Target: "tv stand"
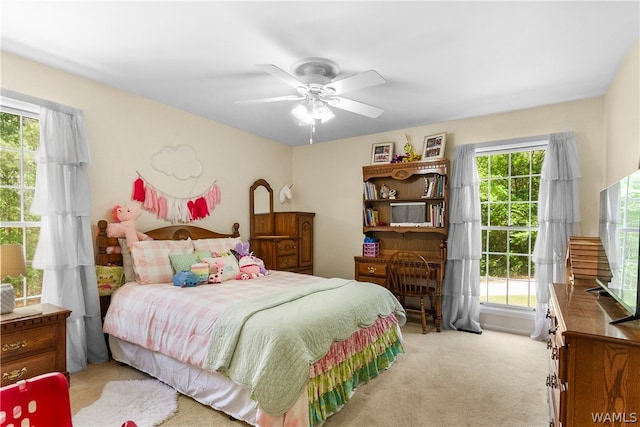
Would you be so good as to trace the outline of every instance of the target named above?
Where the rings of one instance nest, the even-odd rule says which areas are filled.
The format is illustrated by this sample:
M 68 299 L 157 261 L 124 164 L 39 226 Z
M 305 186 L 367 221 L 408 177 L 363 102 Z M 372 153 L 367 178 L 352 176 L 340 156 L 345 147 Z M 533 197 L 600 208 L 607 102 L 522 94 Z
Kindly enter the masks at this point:
M 549 339 L 547 345 L 550 351 L 550 359 L 547 386 L 551 418 L 550 426 L 595 426 L 594 416 L 608 416 L 615 420 L 607 424 L 618 426 L 627 425 L 616 420 L 629 420 L 638 416 L 640 405 L 640 392 L 637 387 L 640 382 L 640 320 L 629 319 L 622 325 L 615 320 L 623 318 L 629 314 L 614 298 L 601 298 L 599 294 L 584 292 L 595 285 L 594 279 L 574 279 L 574 284 L 550 284 L 549 317 Z
M 614 320 L 613 320 L 609 323 L 614 324 L 619 324 L 624 323 L 630 321 L 639 320 L 640 318 L 640 316 L 638 315 L 630 315 Z M 607 296 L 611 296 L 609 295 L 607 294 Z
M 600 286 L 595 286 L 597 287 L 593 287 L 585 289 L 585 292 L 592 292 L 597 291 L 599 296 L 606 297 L 611 297 L 611 296 L 607 291 L 602 289 Z

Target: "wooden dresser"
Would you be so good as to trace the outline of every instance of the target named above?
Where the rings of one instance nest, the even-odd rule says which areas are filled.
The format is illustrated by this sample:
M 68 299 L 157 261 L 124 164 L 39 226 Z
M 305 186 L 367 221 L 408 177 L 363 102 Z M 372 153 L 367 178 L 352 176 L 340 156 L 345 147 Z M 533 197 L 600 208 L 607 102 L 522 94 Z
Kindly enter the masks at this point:
M 550 410 L 550 426 L 577 427 L 596 425 L 618 426 L 640 423 L 640 320 L 612 325 L 610 321 L 623 317 L 628 314 L 612 297 L 600 295 L 598 291 L 586 291 L 596 285 L 595 280 L 575 278 L 574 284 L 550 284 L 549 320 L 550 324 L 548 347 L 550 351 L 549 370 L 547 381 Z
M 1 386 L 5 386 L 27 378 L 50 372 L 62 372 L 70 380 L 66 365 L 66 320 L 71 311 L 49 304 L 40 304 L 17 309 L 13 312 L 2 316 L 0 323 L 0 362 Z M 33 314 L 18 318 L 21 312 L 33 312 Z
M 313 222 L 315 213 L 303 212 L 274 212 L 275 235 L 260 235 L 250 238 L 250 250 L 263 260 L 267 269 L 283 270 L 306 274 L 313 274 Z M 266 219 L 268 215 L 256 214 L 256 223 L 260 224 L 262 219 Z M 256 226 L 257 231 L 261 231 L 260 227 Z

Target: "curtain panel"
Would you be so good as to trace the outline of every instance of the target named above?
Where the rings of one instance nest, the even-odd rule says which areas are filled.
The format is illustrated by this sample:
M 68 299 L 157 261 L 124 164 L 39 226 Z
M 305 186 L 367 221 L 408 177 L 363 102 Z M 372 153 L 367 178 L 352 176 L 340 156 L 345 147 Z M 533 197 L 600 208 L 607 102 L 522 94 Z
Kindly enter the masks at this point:
M 32 267 L 43 270 L 42 302 L 54 304 L 73 311 L 67 321 L 67 370 L 72 373 L 86 369 L 87 363 L 97 363 L 108 361 L 108 353 L 103 335 L 90 220 L 91 200 L 87 169 L 91 163 L 84 119 L 82 112 L 69 112 L 68 107 L 57 110 L 49 102 L 46 107 L 40 107 L 40 143 L 36 155 L 37 167 L 35 191 L 31 211 L 41 216 L 41 229 Z
M 479 333 L 483 332 L 479 320 L 479 314 L 481 239 L 481 222 L 479 188 L 479 177 L 476 164 L 474 145 L 455 146 L 454 162 L 451 175 L 449 209 L 449 222 L 447 260 L 442 295 L 443 328 Z
M 536 303 L 535 326 L 529 337 L 536 340 L 546 340 L 548 335 L 548 322 L 546 318 L 549 298 L 549 284 L 555 282 L 564 282 L 566 273 L 565 260 L 569 236 L 579 235 L 580 211 L 579 183 L 580 173 L 574 136 L 572 132 L 551 134 L 542 167 L 538 206 L 538 232 L 534 248 L 533 259 L 535 266 L 536 290 Z

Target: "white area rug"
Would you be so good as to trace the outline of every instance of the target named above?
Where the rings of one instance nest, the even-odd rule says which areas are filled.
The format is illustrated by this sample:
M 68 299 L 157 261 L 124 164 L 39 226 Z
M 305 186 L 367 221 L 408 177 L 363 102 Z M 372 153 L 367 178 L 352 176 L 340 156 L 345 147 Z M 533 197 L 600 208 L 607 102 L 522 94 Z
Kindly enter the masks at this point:
M 134 421 L 138 427 L 148 427 L 157 426 L 177 412 L 177 392 L 172 388 L 157 380 L 145 380 L 113 381 L 106 384 L 99 399 L 91 405 L 81 409 L 73 418 L 73 427 L 119 427 L 127 421 Z

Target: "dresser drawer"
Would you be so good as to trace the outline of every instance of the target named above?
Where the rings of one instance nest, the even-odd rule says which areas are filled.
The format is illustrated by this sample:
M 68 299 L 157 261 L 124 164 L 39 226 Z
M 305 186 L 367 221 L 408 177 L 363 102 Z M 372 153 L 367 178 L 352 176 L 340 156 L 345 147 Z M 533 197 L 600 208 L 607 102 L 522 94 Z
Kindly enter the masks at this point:
M 0 367 L 1 377 L 1 386 L 12 384 L 19 380 L 50 372 L 56 371 L 56 350 L 42 353 L 16 360 L 7 362 L 4 361 Z
M 3 364 L 8 361 L 20 358 L 33 352 L 37 352 L 56 349 L 57 340 L 57 327 L 54 323 L 41 326 L 17 331 L 9 333 L 4 333 L 2 337 L 2 344 L 0 350 L 0 360 Z
M 276 262 L 276 270 L 287 270 L 292 268 L 296 268 L 298 266 L 297 261 L 297 254 L 292 254 L 294 255 L 282 256 L 277 257 Z
M 387 286 L 386 282 L 386 278 L 371 276 L 364 276 L 360 275 L 357 280 L 363 282 L 369 282 L 385 287 Z
M 281 240 L 276 243 L 276 256 L 295 255 L 297 256 L 297 241 L 292 239 L 284 239 L 286 240 Z
M 358 262 L 358 276 L 369 276 L 377 278 L 383 278 L 386 283 L 387 270 L 386 270 L 387 264 L 383 263 L 365 262 Z

